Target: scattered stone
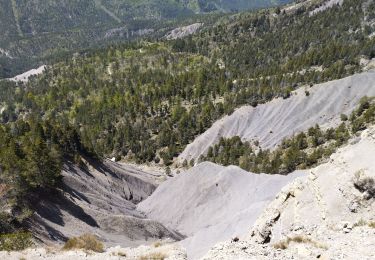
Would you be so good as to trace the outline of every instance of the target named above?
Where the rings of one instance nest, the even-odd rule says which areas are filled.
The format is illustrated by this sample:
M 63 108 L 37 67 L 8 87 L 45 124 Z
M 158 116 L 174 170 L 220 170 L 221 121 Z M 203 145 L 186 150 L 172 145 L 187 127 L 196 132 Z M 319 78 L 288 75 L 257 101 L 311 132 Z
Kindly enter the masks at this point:
M 240 238 L 236 237 L 232 239 L 232 242 L 238 242 L 240 240 L 238 239 Z

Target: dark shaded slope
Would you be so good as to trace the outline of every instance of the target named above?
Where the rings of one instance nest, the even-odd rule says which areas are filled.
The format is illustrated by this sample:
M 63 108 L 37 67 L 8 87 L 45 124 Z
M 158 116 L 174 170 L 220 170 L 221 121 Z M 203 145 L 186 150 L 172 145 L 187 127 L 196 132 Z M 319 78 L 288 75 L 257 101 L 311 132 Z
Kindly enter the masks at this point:
M 91 160 L 86 162 L 87 167 L 79 167 L 69 163 L 65 164 L 63 172 L 63 189 L 53 194 L 38 193 L 35 198 L 30 199 L 35 202 L 35 214 L 29 224 L 35 236 L 42 242 L 47 243 L 64 241 L 68 238 L 86 233 L 92 233 L 97 235 L 109 245 L 133 246 L 161 239 L 169 238 L 173 240 L 179 240 L 183 238 L 180 234 L 168 229 L 158 222 L 146 219 L 135 208 L 137 203 L 148 197 L 157 188 L 157 180 L 160 176 L 138 170 L 130 166 L 118 164 L 108 161 L 101 163 Z

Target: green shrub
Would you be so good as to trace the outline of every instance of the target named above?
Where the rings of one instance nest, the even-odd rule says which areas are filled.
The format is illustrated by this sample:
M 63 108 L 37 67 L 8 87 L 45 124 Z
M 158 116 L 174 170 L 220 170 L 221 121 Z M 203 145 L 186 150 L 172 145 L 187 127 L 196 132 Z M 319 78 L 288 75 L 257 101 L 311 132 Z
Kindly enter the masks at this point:
M 23 250 L 33 245 L 31 233 L 27 232 L 19 232 L 15 233 L 9 234 L 4 234 L 0 235 L 0 251 L 18 251 Z
M 341 114 L 340 117 L 341 121 L 345 122 L 346 121 L 348 120 L 348 116 L 344 114 Z
M 12 216 L 9 214 L 4 212 L 0 212 L 0 234 L 8 233 L 12 232 L 12 223 L 11 225 L 12 220 Z

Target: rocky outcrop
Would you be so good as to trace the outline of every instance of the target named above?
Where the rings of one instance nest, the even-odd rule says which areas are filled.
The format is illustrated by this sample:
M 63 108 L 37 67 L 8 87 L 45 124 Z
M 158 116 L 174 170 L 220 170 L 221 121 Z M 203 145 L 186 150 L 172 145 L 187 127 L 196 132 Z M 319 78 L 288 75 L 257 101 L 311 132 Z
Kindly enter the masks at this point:
M 192 34 L 196 33 L 203 25 L 203 23 L 196 23 L 190 25 L 176 28 L 169 32 L 165 37 L 166 39 L 171 40 L 183 38 Z
M 8 80 L 17 82 L 19 81 L 23 82 L 27 82 L 28 81 L 30 77 L 39 75 L 43 73 L 47 66 L 45 65 L 44 65 L 34 69 L 32 69 L 23 73 L 12 78 L 9 78 Z
M 250 233 L 242 238 L 237 242 L 227 242 L 216 245 L 203 259 L 231 259 L 235 256 L 245 259 L 304 259 L 320 258 L 325 259 L 374 259 L 375 239 L 375 200 L 374 195 L 375 183 L 375 162 L 373 158 L 375 151 L 375 127 L 363 132 L 360 137 L 354 138 L 349 145 L 341 149 L 331 157 L 329 162 L 310 170 L 308 177 L 298 178 L 282 189 L 275 199 L 264 211 L 255 223 Z

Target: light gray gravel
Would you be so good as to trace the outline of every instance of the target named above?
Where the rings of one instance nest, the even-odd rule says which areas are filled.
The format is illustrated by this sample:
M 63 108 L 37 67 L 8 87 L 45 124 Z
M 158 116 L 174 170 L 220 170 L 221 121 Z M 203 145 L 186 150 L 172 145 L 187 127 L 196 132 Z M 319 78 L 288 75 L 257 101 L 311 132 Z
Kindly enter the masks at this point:
M 161 184 L 149 198 L 139 204 L 137 209 L 145 213 L 147 217 L 160 222 L 166 226 L 189 237 L 180 243 L 187 249 L 189 259 L 195 259 L 201 256 L 212 246 L 218 242 L 228 239 L 234 236 L 246 234 L 266 205 L 273 200 L 282 187 L 298 176 L 302 176 L 303 172 L 297 172 L 288 176 L 257 174 L 247 172 L 235 166 L 224 167 L 208 162 L 204 162 L 184 173 Z

